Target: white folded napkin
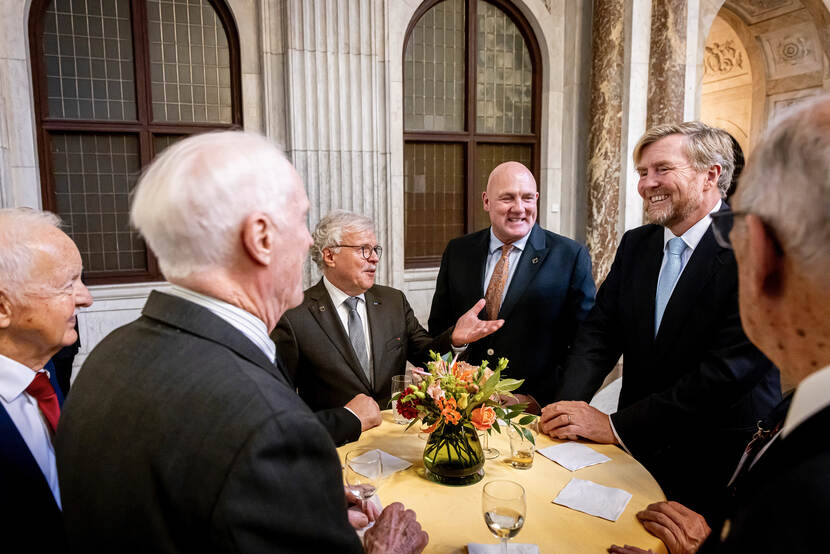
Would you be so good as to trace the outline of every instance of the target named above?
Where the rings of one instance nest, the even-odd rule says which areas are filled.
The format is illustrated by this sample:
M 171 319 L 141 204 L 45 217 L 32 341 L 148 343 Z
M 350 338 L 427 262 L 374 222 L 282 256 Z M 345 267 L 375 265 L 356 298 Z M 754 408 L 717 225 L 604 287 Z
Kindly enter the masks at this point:
M 602 463 L 609 461 L 610 458 L 583 444 L 575 442 L 568 442 L 557 445 L 549 446 L 538 451 L 539 453 L 571 471 L 575 471 L 585 467 Z
M 412 465 L 410 462 L 394 456 L 384 451 L 377 449 L 376 451 L 380 453 L 382 466 L 382 477 L 387 477 L 393 473 L 407 469 Z M 367 460 L 372 451 L 368 452 L 355 458 L 354 461 L 359 463 Z M 360 473 L 357 468 L 353 468 L 356 472 Z
M 604 486 L 588 481 L 573 478 L 560 492 L 553 502 L 585 513 L 603 518 L 614 522 L 620 517 L 631 498 L 631 494 L 623 490 Z
M 501 552 L 501 544 L 487 544 L 469 543 L 467 546 L 468 550 L 468 554 L 497 554 Z M 533 544 L 513 543 L 509 541 L 507 551 L 510 554 L 539 554 L 539 549 L 537 545 Z

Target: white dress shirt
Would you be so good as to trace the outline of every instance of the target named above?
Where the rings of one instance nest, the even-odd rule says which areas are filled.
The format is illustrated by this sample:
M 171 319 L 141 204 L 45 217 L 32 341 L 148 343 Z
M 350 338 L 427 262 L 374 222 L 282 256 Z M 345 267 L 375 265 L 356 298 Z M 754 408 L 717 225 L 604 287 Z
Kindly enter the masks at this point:
M 36 373 L 32 369 L 10 358 L 0 355 L 0 402 L 12 420 L 41 470 L 51 490 L 57 504 L 61 509 L 61 503 L 54 450 L 51 439 L 51 431 L 40 410 L 36 399 L 24 391 L 35 379 Z M 49 371 L 43 369 L 39 370 L 49 376 Z
M 228 323 L 244 335 L 259 348 L 261 349 L 268 359 L 274 362 L 276 354 L 276 345 L 269 336 L 265 322 L 252 314 L 236 306 L 218 299 L 200 293 L 179 285 L 174 285 L 164 292 L 171 295 L 179 297 L 205 308 Z
M 348 319 L 350 308 L 344 303 L 350 296 L 335 286 L 324 275 L 323 282 L 325 287 L 336 310 L 340 321 L 345 331 L 347 336 L 349 336 Z M 373 360 L 371 344 L 371 337 L 369 330 L 368 317 L 364 293 L 355 297 L 359 299 L 356 309 L 361 319 L 367 351 L 367 357 L 370 366 L 368 374 L 372 375 Z
M 485 295 L 495 268 L 502 254 L 501 247 L 505 244 L 495 236 L 491 226 L 490 231 L 490 239 L 487 259 L 485 267 L 485 279 L 482 294 L 482 298 Z M 532 229 L 524 236 L 511 244 L 513 247 L 508 256 L 508 275 L 506 283 L 502 293 L 501 303 L 503 303 L 522 253 L 525 248 L 529 235 L 532 231 Z

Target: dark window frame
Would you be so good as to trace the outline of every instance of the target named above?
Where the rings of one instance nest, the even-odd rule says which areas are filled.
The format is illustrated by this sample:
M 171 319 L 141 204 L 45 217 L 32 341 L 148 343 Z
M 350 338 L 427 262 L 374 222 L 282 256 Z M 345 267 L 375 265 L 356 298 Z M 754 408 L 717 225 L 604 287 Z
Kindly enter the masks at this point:
M 403 145 L 410 143 L 453 143 L 462 145 L 465 170 L 465 233 L 473 232 L 474 212 L 481 201 L 481 191 L 475 190 L 476 182 L 476 145 L 481 144 L 512 144 L 530 146 L 532 163 L 530 169 L 538 184 L 540 180 L 540 168 L 542 68 L 542 57 L 538 42 L 530 24 L 517 7 L 507 0 L 483 0 L 502 10 L 519 30 L 529 51 L 532 67 L 531 133 L 526 135 L 512 134 L 483 134 L 475 132 L 476 106 L 477 30 L 477 0 L 465 0 L 465 36 L 466 46 L 464 131 L 407 131 L 403 120 Z M 427 11 L 444 0 L 426 0 L 416 10 L 406 30 L 401 57 L 404 67 L 407 46 L 414 28 Z M 439 267 L 442 255 L 415 257 L 405 254 L 405 269 L 428 268 Z
M 134 73 L 136 112 L 136 121 L 63 119 L 48 117 L 48 100 L 43 39 L 45 12 L 53 0 L 33 0 L 29 11 L 28 32 L 31 60 L 37 143 L 43 209 L 57 213 L 57 204 L 50 152 L 50 133 L 74 132 L 91 134 L 120 133 L 138 136 L 140 165 L 143 171 L 155 156 L 152 139 L 154 135 L 188 135 L 223 129 L 241 129 L 243 124 L 240 46 L 239 34 L 229 7 L 221 0 L 207 0 L 215 12 L 226 34 L 228 43 L 231 79 L 231 123 L 169 123 L 152 121 L 150 63 L 146 0 L 130 0 L 130 6 L 134 59 Z M 84 271 L 84 281 L 89 285 L 147 282 L 163 280 L 156 258 L 147 245 L 147 271 Z

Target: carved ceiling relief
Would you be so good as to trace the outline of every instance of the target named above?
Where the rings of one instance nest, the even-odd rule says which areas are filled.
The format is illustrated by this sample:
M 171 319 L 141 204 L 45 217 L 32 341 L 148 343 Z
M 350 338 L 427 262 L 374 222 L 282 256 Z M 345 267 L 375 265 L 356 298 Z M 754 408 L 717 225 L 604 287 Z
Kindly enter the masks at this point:
M 753 24 L 758 22 L 785 14 L 802 8 L 802 3 L 798 0 L 727 0 L 725 6 L 737 13 L 749 24 Z
M 776 63 L 784 63 L 793 66 L 798 64 L 804 59 L 812 55 L 812 45 L 806 37 L 797 35 L 790 35 L 783 38 L 776 43 L 774 50 Z
M 822 57 L 815 29 L 811 24 L 801 24 L 774 31 L 761 36 L 769 77 L 775 79 L 821 70 L 821 61 Z
M 731 74 L 744 73 L 744 61 L 742 53 L 735 45 L 734 41 L 729 40 L 722 42 L 713 42 L 705 47 L 704 61 L 705 73 L 705 77 L 727 77 Z

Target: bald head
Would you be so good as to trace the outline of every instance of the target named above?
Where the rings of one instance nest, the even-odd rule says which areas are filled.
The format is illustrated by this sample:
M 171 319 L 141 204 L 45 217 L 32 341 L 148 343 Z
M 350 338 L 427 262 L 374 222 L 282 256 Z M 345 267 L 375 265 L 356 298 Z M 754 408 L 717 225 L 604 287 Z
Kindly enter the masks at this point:
M 511 243 L 520 239 L 529 233 L 536 221 L 538 193 L 536 182 L 531 172 L 522 163 L 510 161 L 499 165 L 490 173 L 486 191 L 482 194 L 483 208 L 489 213 L 493 234 L 504 243 Z

